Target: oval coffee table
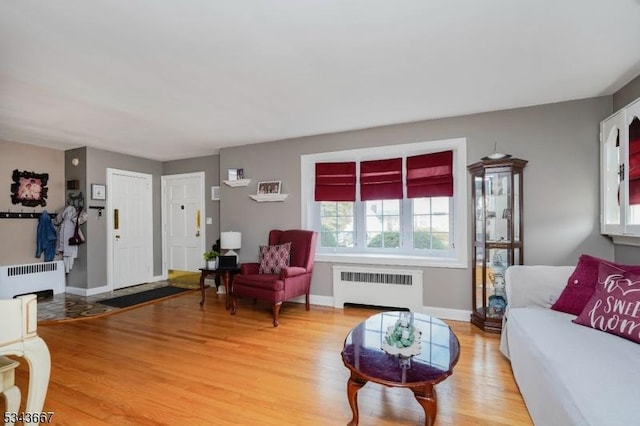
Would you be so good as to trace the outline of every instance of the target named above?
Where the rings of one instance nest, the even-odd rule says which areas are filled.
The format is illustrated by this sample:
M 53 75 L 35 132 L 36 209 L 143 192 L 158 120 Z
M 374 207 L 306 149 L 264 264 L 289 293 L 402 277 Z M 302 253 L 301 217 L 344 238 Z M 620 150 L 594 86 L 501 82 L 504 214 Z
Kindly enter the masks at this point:
M 459 358 L 460 350 L 459 341 L 449 326 L 437 318 L 417 313 L 392 311 L 373 315 L 353 328 L 345 339 L 342 355 L 342 360 L 351 373 L 347 386 L 348 398 L 353 417 L 348 426 L 357 425 L 359 419 L 357 399 L 357 392 L 369 381 L 391 387 L 403 387 L 411 389 L 416 399 L 425 410 L 425 425 L 433 425 L 437 414 L 437 397 L 434 385 L 442 381 L 452 374 L 453 369 Z M 397 355 L 390 355 L 381 348 L 388 327 L 394 325 L 402 315 L 406 315 L 416 328 L 421 331 L 421 352 L 408 358 Z

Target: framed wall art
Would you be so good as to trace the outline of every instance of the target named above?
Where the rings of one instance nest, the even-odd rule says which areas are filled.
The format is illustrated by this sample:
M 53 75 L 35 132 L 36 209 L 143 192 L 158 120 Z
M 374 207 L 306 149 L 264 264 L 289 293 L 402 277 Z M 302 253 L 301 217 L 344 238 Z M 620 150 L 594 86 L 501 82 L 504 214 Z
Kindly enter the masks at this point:
M 21 171 L 14 169 L 12 176 L 13 182 L 11 185 L 11 199 L 13 204 L 21 204 L 28 207 L 46 206 L 47 202 L 48 190 L 47 185 L 49 176 L 48 173 L 38 173 L 26 171 Z
M 281 181 L 262 181 L 258 183 L 258 188 L 257 193 L 258 195 L 269 194 L 280 194 L 281 190 Z
M 94 200 L 105 200 L 106 198 L 106 189 L 105 185 L 97 184 L 92 184 L 91 187 L 91 198 Z

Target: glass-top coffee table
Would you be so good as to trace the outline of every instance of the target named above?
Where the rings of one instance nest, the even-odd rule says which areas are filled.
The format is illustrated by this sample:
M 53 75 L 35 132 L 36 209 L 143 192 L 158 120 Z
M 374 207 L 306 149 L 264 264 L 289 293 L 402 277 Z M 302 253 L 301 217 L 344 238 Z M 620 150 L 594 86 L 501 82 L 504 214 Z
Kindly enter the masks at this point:
M 460 350 L 459 341 L 449 326 L 437 318 L 417 313 L 392 311 L 373 315 L 353 328 L 345 339 L 342 357 L 344 364 L 351 372 L 347 387 L 348 397 L 353 416 L 348 425 L 357 425 L 359 418 L 357 400 L 357 391 L 369 381 L 391 387 L 405 387 L 412 390 L 416 399 L 425 410 L 425 425 L 433 425 L 437 412 L 437 397 L 434 385 L 442 381 L 452 374 L 453 369 L 459 358 Z M 383 343 L 388 327 L 396 324 L 402 317 L 420 331 L 420 353 L 409 357 L 398 355 L 391 355 L 382 349 Z

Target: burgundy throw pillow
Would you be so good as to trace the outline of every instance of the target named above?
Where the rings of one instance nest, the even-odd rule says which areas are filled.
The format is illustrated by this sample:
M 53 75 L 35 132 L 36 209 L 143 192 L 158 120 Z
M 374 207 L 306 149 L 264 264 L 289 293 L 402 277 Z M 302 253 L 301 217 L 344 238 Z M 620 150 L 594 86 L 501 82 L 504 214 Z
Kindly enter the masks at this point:
M 612 265 L 602 262 L 599 268 L 598 282 L 593 295 L 581 313 L 573 322 L 622 337 L 640 344 L 640 274 L 629 272 Z
M 576 268 L 569 278 L 566 286 L 560 295 L 557 301 L 552 305 L 551 309 L 575 315 L 580 315 L 587 303 L 593 295 L 598 278 L 599 267 L 602 262 L 616 267 L 623 270 L 640 274 L 640 266 L 627 265 L 617 264 L 603 259 L 584 254 L 580 256 Z
M 259 273 L 279 273 L 281 269 L 286 268 L 290 266 L 290 256 L 291 242 L 279 245 L 267 246 L 260 246 L 260 262 Z

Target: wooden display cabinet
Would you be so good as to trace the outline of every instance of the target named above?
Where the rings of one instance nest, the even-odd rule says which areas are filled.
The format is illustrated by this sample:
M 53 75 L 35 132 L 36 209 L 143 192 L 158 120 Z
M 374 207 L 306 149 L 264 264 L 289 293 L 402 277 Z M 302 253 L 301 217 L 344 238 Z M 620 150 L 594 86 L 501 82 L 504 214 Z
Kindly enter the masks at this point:
M 487 332 L 501 332 L 502 320 L 508 301 L 506 295 L 504 273 L 508 266 L 523 263 L 523 223 L 522 219 L 523 205 L 523 170 L 527 163 L 526 160 L 508 157 L 500 159 L 486 159 L 468 166 L 472 179 L 473 219 L 472 230 L 473 234 L 472 297 L 473 308 L 470 322 Z

